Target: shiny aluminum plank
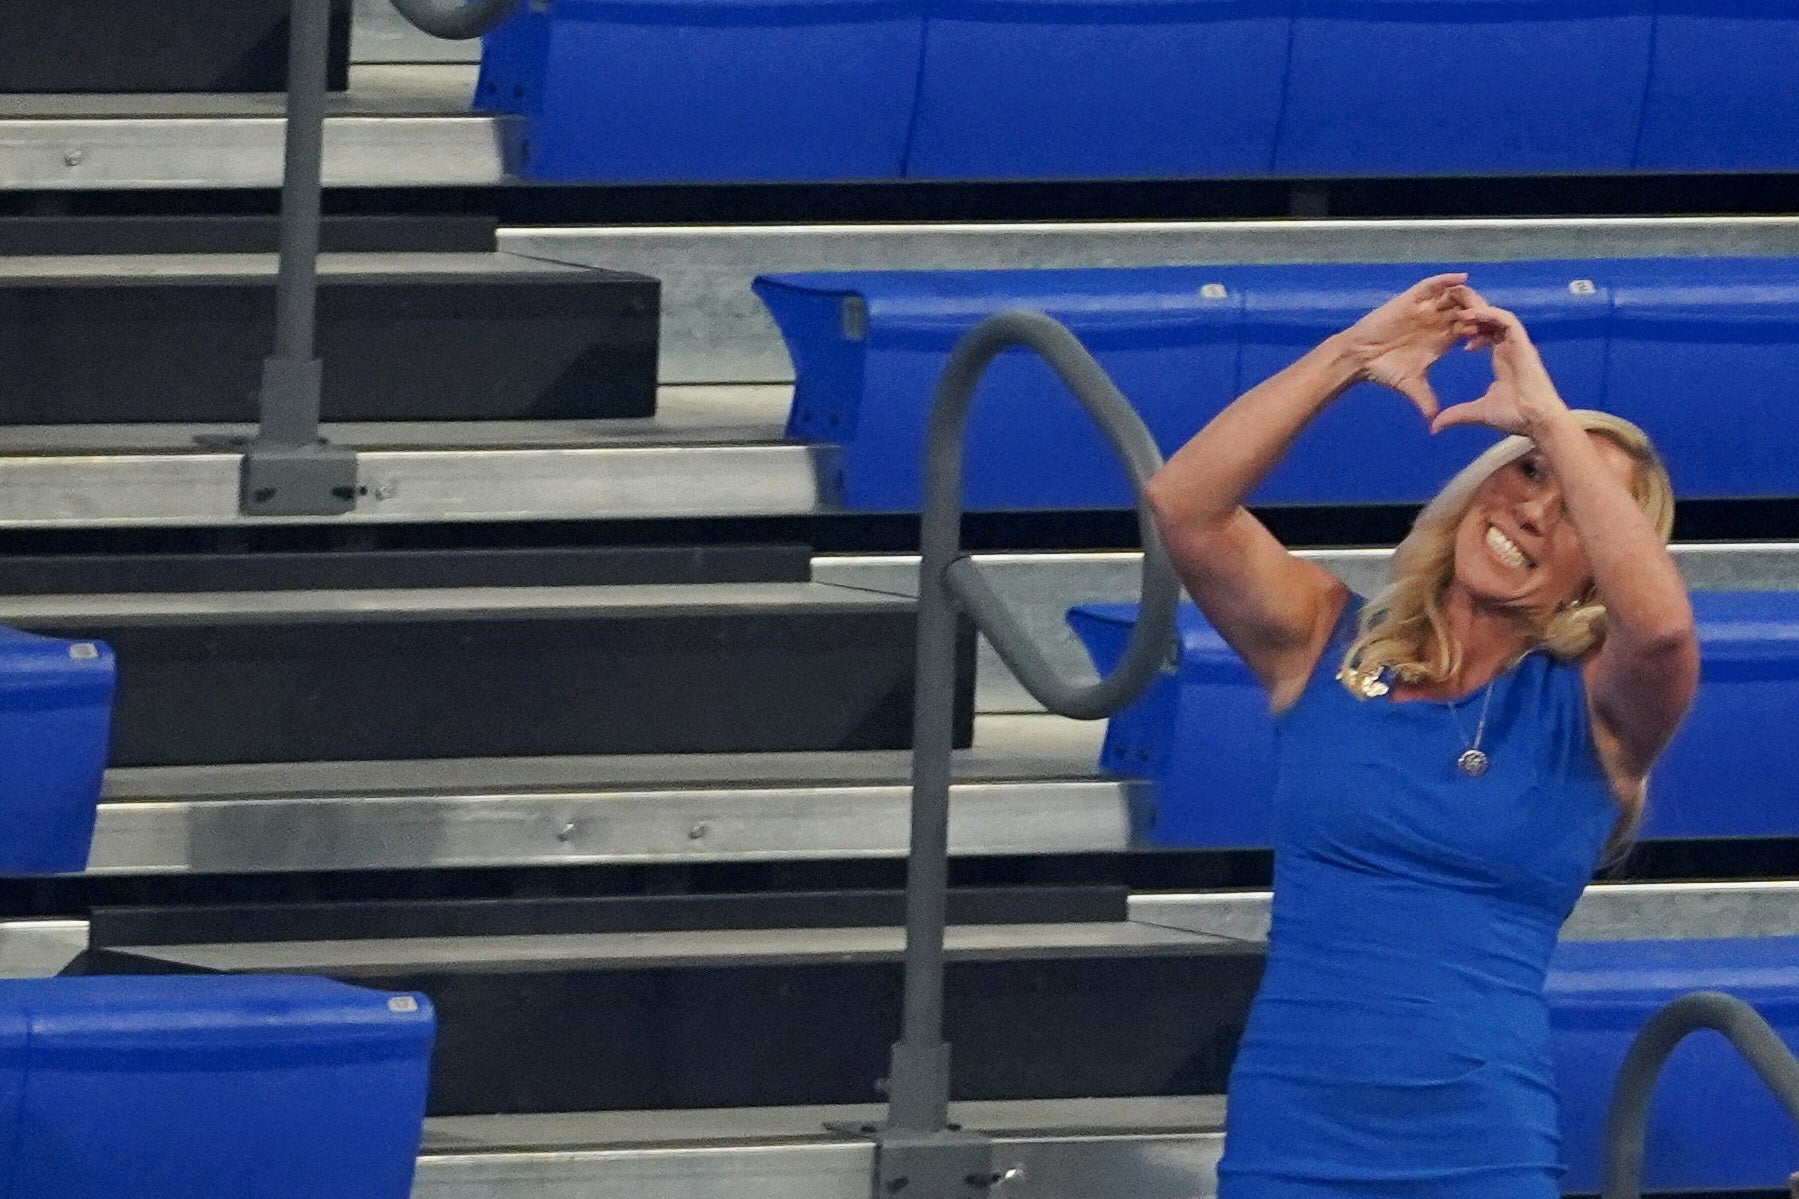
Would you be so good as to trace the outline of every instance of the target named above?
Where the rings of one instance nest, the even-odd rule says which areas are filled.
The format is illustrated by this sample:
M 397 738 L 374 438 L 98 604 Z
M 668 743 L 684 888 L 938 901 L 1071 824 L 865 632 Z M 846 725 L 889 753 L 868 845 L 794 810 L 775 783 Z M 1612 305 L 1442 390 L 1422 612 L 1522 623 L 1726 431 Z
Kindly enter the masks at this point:
M 58 974 L 88 947 L 88 921 L 81 919 L 0 919 L 0 979 L 46 978 Z
M 873 1144 L 825 1131 L 828 1123 L 873 1123 L 886 1114 L 878 1105 L 723 1111 L 610 1113 L 428 1119 L 413 1199 L 866 1199 L 872 1174 Z M 996 1166 L 1010 1178 L 995 1194 L 1010 1199 L 1206 1199 L 1215 1192 L 1223 1113 L 1222 1097 L 953 1103 L 950 1120 L 996 1138 Z
M 1135 602 L 1140 584 L 1141 555 L 1133 552 L 979 554 L 974 556 L 998 593 L 1006 600 L 1058 668 L 1075 678 L 1096 678 L 1088 655 L 1065 621 L 1067 610 L 1083 603 Z M 1688 586 L 1696 590 L 1799 590 L 1799 545 L 1799 541 L 1725 544 L 1682 544 L 1671 548 Z M 815 580 L 909 596 L 917 595 L 917 555 L 834 555 L 814 559 Z M 1041 712 L 1041 706 L 1025 691 L 983 637 L 979 646 L 977 708 L 983 712 Z M 1299 555 L 1320 563 L 1362 594 L 1372 594 L 1385 584 L 1391 550 L 1377 548 L 1300 550 Z
M 133 945 L 132 954 L 203 971 L 345 975 L 389 975 L 442 970 L 504 972 L 819 964 L 900 961 L 906 934 L 901 926 L 492 936 L 371 938 L 355 940 Z M 1077 957 L 1143 958 L 1184 955 L 1237 942 L 1232 939 L 1142 921 L 949 926 L 944 949 L 950 961 L 1011 960 Z
M 909 755 L 886 753 L 657 755 L 512 761 L 307 764 L 288 766 L 155 768 L 109 771 L 89 871 L 95 873 L 221 873 L 487 866 L 903 857 L 909 840 Z M 961 855 L 1103 853 L 1129 847 L 1131 797 L 1137 784 L 1094 775 L 1102 726 L 1038 716 L 982 719 L 974 749 L 956 752 L 950 835 L 952 851 Z
M 184 625 L 201 618 L 210 623 L 264 623 L 272 620 L 352 622 L 358 621 L 495 619 L 524 620 L 591 616 L 698 615 L 801 608 L 822 612 L 912 608 L 908 598 L 819 583 L 707 583 L 458 588 L 0 596 L 0 623 L 40 625 L 69 621 L 100 622 L 128 621 L 145 625 Z
M 1799 936 L 1799 881 L 1596 883 L 1587 888 L 1562 931 L 1562 939 L 1580 941 L 1676 940 Z M 1256 943 L 1267 939 L 1271 892 L 1246 891 L 1181 894 L 1144 894 L 1131 896 L 1128 908 L 1133 921 Z
M 48 190 L 273 188 L 280 185 L 283 156 L 282 95 L 64 96 L 0 95 L 0 189 Z M 329 100 L 324 143 L 324 182 L 329 187 L 489 186 L 503 181 L 503 118 L 469 112 L 476 72 L 468 63 L 445 63 L 420 66 L 360 66 L 352 69 L 350 91 Z
M 795 515 L 820 510 L 820 482 L 835 454 L 831 448 L 781 442 L 790 388 L 778 387 L 670 387 L 661 389 L 655 418 L 631 420 L 336 424 L 324 426 L 326 436 L 360 451 L 360 479 L 366 491 L 354 513 L 329 519 L 333 523 Z M 0 427 L 0 528 L 191 526 L 271 523 L 238 514 L 239 455 L 196 445 L 196 438 L 245 434 L 247 427 L 226 425 Z M 317 518 L 295 517 L 272 523 L 316 523 Z
M 616 227 L 502 230 L 501 247 L 547 259 L 645 272 L 663 281 L 662 379 L 671 382 L 768 382 L 792 380 L 792 367 L 776 328 L 749 288 L 757 274 L 785 271 L 1093 267 L 1302 262 L 1477 261 L 1569 257 L 1639 257 L 1677 255 L 1789 255 L 1799 253 L 1799 216 L 1749 217 L 1187 221 Z

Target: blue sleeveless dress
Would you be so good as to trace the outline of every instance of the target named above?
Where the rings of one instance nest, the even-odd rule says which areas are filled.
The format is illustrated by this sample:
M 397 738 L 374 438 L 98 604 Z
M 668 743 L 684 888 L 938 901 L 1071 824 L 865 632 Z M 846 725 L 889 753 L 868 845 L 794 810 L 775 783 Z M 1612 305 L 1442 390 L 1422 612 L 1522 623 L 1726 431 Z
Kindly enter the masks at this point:
M 1274 808 L 1275 884 L 1267 966 L 1230 1079 L 1219 1199 L 1377 1199 L 1556 1199 L 1561 1168 L 1544 980 L 1559 929 L 1589 879 L 1619 814 L 1589 730 L 1579 669 L 1534 652 L 1494 682 L 1483 743 L 1491 768 L 1471 779 L 1455 765 L 1479 721 L 1486 689 L 1452 703 L 1356 698 L 1334 678 L 1362 603 L 1352 596 L 1300 699 L 1278 719 L 1279 769 Z

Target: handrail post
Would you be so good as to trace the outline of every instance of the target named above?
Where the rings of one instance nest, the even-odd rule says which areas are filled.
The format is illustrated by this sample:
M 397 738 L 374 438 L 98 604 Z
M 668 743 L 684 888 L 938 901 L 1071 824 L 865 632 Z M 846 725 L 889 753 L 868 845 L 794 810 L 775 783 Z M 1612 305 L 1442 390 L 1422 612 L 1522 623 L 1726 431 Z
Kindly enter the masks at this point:
M 1741 1053 L 1793 1118 L 1799 1124 L 1799 1061 L 1755 1009 L 1735 996 L 1704 990 L 1677 998 L 1654 1014 L 1633 1041 L 1620 1068 L 1606 1122 L 1602 1199 L 1640 1199 L 1648 1110 L 1654 1087 L 1669 1056 L 1685 1037 L 1704 1028 L 1720 1032 Z M 1799 1178 L 1794 1178 L 1795 1199 L 1799 1199 Z
M 892 1052 L 887 1123 L 857 1131 L 876 1135 L 874 1199 L 890 1199 L 903 1190 L 908 1199 L 964 1199 L 984 1195 L 997 1180 L 991 1140 L 948 1125 L 950 1053 L 943 1026 L 949 806 L 958 610 L 966 610 L 1009 662 L 1019 662 L 1021 680 L 1051 711 L 1088 718 L 1104 717 L 1130 701 L 1155 675 L 1171 636 L 1179 590 L 1141 496 L 1141 486 L 1161 461 L 1152 437 L 1104 373 L 1067 330 L 1041 313 L 1011 312 L 988 318 L 968 333 L 952 351 L 934 395 L 927 431 L 921 541 L 910 851 L 908 859 L 902 1033 Z M 1109 678 L 1089 687 L 1074 687 L 1054 676 L 960 553 L 963 432 L 976 386 L 991 361 L 1012 345 L 1032 349 L 1050 364 L 1124 459 L 1136 496 L 1145 542 L 1143 609 L 1125 659 Z
M 327 442 L 319 436 L 323 368 L 315 353 L 318 257 L 320 242 L 323 140 L 331 0 L 292 0 L 291 13 L 274 352 L 263 362 L 258 432 L 243 448 L 239 511 L 260 516 L 337 515 L 354 510 L 357 498 L 357 462 L 355 453 Z

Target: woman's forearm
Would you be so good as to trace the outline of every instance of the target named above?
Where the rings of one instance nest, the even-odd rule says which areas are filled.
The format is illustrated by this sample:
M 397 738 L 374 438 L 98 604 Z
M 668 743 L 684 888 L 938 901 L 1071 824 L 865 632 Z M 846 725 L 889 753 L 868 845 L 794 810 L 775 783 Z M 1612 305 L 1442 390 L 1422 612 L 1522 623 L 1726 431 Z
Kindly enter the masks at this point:
M 1660 645 L 1681 646 L 1692 638 L 1693 615 L 1686 589 L 1660 536 L 1627 487 L 1605 463 L 1587 430 L 1564 408 L 1535 422 L 1526 432 L 1538 446 L 1560 483 L 1569 518 L 1579 533 L 1596 588 L 1607 609 L 1607 640 L 1621 639 L 1646 649 Z
M 1171 457 L 1146 485 L 1146 495 L 1163 528 L 1198 533 L 1229 523 L 1253 490 L 1281 459 L 1303 428 L 1321 411 L 1359 378 L 1360 366 L 1344 335 L 1337 333 L 1291 365 L 1237 398 Z

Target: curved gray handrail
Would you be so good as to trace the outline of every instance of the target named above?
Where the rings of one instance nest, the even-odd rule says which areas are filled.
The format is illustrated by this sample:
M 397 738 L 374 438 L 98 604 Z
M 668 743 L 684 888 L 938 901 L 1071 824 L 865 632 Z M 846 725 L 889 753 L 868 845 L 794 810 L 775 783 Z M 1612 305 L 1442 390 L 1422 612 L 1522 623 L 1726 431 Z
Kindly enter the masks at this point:
M 1079 719 L 1103 719 L 1131 701 L 1151 681 L 1166 658 L 1181 592 L 1155 523 L 1140 490 L 1162 463 L 1161 452 L 1133 408 L 1075 336 L 1052 317 L 1026 310 L 1013 310 L 990 317 L 972 329 L 952 351 L 936 390 L 927 436 L 922 571 L 940 570 L 949 589 L 1030 693 L 1054 713 Z M 1140 615 L 1124 656 L 1108 677 L 1092 684 L 1073 683 L 1062 677 L 959 546 L 963 465 L 962 435 L 978 381 L 998 353 L 1015 346 L 1029 347 L 1046 361 L 1094 421 L 1124 463 L 1135 491 L 1139 529 L 1144 549 Z
M 518 4 L 520 0 L 391 0 L 395 8 L 412 24 L 425 32 L 446 40 L 465 40 L 483 36 L 504 21 Z
M 1648 1107 L 1654 1086 L 1669 1055 L 1689 1033 L 1708 1028 L 1724 1034 L 1749 1063 L 1794 1119 L 1799 1123 L 1799 1061 L 1762 1017 L 1746 1002 L 1721 992 L 1703 991 L 1677 998 L 1652 1016 L 1633 1042 L 1620 1069 L 1606 1123 L 1606 1156 L 1601 1199 L 1640 1199 Z
M 1142 493 L 1142 485 L 1161 464 L 1161 454 L 1140 418 L 1073 334 L 1046 314 L 1020 310 L 1000 313 L 980 322 L 953 348 L 936 388 L 927 431 L 920 577 L 910 856 L 908 866 L 903 1035 L 892 1056 L 888 1129 L 933 1135 L 946 1128 L 950 1053 L 943 1039 L 943 989 L 950 767 L 953 744 L 957 607 L 959 602 L 1034 696 L 1056 713 L 1086 719 L 1102 718 L 1126 704 L 1155 677 L 1171 643 L 1180 588 Z M 1094 684 L 1075 684 L 1061 677 L 960 549 L 965 424 L 977 384 L 990 363 L 1005 349 L 1027 347 L 1048 362 L 1121 456 L 1133 482 L 1144 551 L 1141 613 L 1124 657 L 1109 676 Z

